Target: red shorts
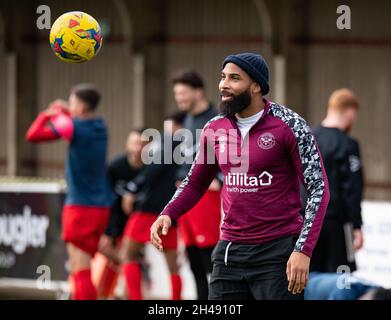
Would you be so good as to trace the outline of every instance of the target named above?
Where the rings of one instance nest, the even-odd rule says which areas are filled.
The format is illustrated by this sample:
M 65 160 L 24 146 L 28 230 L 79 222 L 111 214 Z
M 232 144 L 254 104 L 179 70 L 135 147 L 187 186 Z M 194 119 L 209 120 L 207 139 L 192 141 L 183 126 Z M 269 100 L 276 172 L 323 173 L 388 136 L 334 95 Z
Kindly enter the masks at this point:
M 150 242 L 150 229 L 151 225 L 155 222 L 158 216 L 154 213 L 142 212 L 133 212 L 127 222 L 126 226 L 124 230 L 124 236 L 139 243 L 146 243 Z M 163 248 L 176 250 L 178 246 L 177 228 L 174 226 L 169 229 L 167 236 L 161 235 L 162 242 Z
M 62 218 L 62 239 L 66 242 L 71 243 L 83 251 L 90 254 L 92 256 L 97 252 L 99 240 L 106 228 L 108 223 L 110 212 L 109 208 L 72 205 L 66 205 L 63 207 Z
M 179 229 L 185 245 L 186 247 L 195 246 L 202 248 L 211 247 L 216 245 L 220 237 L 221 211 L 221 197 L 219 191 L 210 191 L 208 190 L 200 201 L 189 211 L 178 220 Z

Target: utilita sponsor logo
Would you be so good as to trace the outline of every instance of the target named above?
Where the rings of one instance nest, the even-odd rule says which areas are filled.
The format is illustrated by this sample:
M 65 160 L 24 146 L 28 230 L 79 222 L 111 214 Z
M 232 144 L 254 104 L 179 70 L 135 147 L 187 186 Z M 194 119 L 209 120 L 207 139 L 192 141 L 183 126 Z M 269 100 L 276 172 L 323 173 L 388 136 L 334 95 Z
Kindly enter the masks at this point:
M 23 254 L 27 247 L 39 248 L 40 247 L 45 247 L 46 243 L 46 235 L 49 224 L 49 218 L 45 216 L 32 215 L 30 206 L 24 206 L 22 214 L 0 214 L 0 245 L 12 247 L 12 248 L 16 254 Z
M 228 174 L 225 178 L 225 184 L 228 186 L 235 186 L 254 187 L 267 186 L 271 185 L 273 176 L 266 171 L 263 171 L 258 177 L 256 176 L 248 176 L 247 173 L 228 173 Z

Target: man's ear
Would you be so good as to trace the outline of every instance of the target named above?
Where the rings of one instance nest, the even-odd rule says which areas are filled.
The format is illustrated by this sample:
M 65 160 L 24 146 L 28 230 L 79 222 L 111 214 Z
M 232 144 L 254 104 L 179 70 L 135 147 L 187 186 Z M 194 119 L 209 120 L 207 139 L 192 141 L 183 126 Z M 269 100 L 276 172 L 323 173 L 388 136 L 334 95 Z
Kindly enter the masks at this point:
M 257 82 L 253 82 L 252 85 L 252 93 L 257 94 L 261 92 L 261 88 L 259 84 Z

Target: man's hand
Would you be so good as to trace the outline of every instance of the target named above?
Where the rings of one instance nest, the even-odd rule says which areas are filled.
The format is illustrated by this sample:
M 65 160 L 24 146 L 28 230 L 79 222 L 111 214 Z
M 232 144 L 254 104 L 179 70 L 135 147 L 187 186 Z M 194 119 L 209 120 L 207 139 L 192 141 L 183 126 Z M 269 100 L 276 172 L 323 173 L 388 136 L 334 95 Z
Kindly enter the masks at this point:
M 50 108 L 50 107 L 46 109 L 45 108 L 44 112 L 47 116 L 51 118 L 52 117 L 58 115 L 60 112 L 57 110 L 53 108 Z
M 210 191 L 220 191 L 221 189 L 221 185 L 219 181 L 215 178 L 211 183 L 208 189 Z
M 353 233 L 354 239 L 354 251 L 356 251 L 362 248 L 363 247 L 364 239 L 363 234 L 361 230 L 362 229 L 354 229 Z
M 122 208 L 123 212 L 127 215 L 130 215 L 133 210 L 134 205 L 135 201 L 135 195 L 129 192 L 122 196 Z
M 118 256 L 118 254 L 116 248 L 115 239 L 112 237 L 105 234 L 103 234 L 100 239 L 98 245 L 98 251 L 102 254 L 113 263 L 119 265 L 121 262 Z
M 103 234 L 100 239 L 98 244 L 98 248 L 99 252 L 106 256 L 109 256 L 114 246 L 114 239 L 111 237 L 107 235 Z
M 69 113 L 68 106 L 67 102 L 65 100 L 57 99 L 49 104 L 48 108 L 44 110 L 45 114 L 50 117 L 60 114 L 62 112 Z
M 161 233 L 163 235 L 167 235 L 168 231 L 168 230 L 171 226 L 172 222 L 170 217 L 166 215 L 162 215 L 158 217 L 158 218 L 152 225 L 150 229 L 150 232 L 151 242 L 157 249 L 161 251 L 163 250 L 162 241 L 160 237 Z
M 296 252 L 294 251 L 291 255 L 287 263 L 287 267 L 286 271 L 287 277 L 289 283 L 288 286 L 288 290 L 294 294 L 299 293 L 306 287 L 308 280 L 310 258 L 306 255 L 300 252 Z
M 68 102 L 64 100 L 60 99 L 57 99 L 49 104 L 48 109 L 47 107 L 46 112 L 57 114 L 61 112 L 69 112 L 68 107 Z

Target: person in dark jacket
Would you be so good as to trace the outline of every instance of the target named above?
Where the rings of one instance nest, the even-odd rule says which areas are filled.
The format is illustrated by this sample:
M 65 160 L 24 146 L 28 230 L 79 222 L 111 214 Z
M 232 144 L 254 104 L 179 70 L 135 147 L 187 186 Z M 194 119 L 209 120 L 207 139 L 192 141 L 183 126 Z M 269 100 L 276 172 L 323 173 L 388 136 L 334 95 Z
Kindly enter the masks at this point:
M 198 300 L 206 300 L 208 297 L 208 278 L 212 271 L 211 254 L 217 243 L 220 237 L 221 213 L 221 191 L 222 179 L 220 171 L 209 187 L 207 192 L 196 206 L 178 220 L 179 230 L 186 248 L 186 252 L 195 281 Z M 186 113 L 183 126 L 191 136 L 184 150 L 184 154 L 188 163 L 180 166 L 177 175 L 178 182 L 182 182 L 190 170 L 192 162 L 198 149 L 197 146 L 200 136 L 201 130 L 209 120 L 218 115 L 218 111 L 206 98 L 203 79 L 197 72 L 188 70 L 176 73 L 172 79 L 174 98 L 178 108 Z
M 142 150 L 146 143 L 142 141 L 141 137 L 143 129 L 134 129 L 129 134 L 126 141 L 126 152 L 114 158 L 110 163 L 108 167 L 108 176 L 115 199 L 111 207 L 109 222 L 107 227 L 99 242 L 99 252 L 107 258 L 100 278 L 97 284 L 98 297 L 101 299 L 108 299 L 113 293 L 118 277 L 120 262 L 118 254 L 124 229 L 128 219 L 128 215 L 123 212 L 122 205 L 122 199 L 127 182 L 132 180 L 140 173 L 144 166 L 141 156 Z
M 319 145 L 328 178 L 330 190 L 330 200 L 322 229 L 311 260 L 310 270 L 320 272 L 337 272 L 348 267 L 352 271 L 356 270 L 355 257 L 355 252 L 363 246 L 363 235 L 361 229 L 362 222 L 361 211 L 361 203 L 363 191 L 363 172 L 358 142 L 348 134 L 357 116 L 359 105 L 358 99 L 353 92 L 347 89 L 340 89 L 333 92 L 329 98 L 327 115 L 320 125 L 314 127 L 314 133 Z
M 172 115 L 171 118 L 173 126 L 165 126 L 165 130 L 162 138 L 158 141 L 153 141 L 146 146 L 147 153 L 152 155 L 153 161 L 145 165 L 139 174 L 133 179 L 127 182 L 125 192 L 122 197 L 122 207 L 124 212 L 130 216 L 125 227 L 120 251 L 120 255 L 123 265 L 123 271 L 126 281 L 129 300 L 140 300 L 143 298 L 142 291 L 142 272 L 140 264 L 140 256 L 145 245 L 149 240 L 149 231 L 150 227 L 158 215 L 176 191 L 176 174 L 179 166 L 173 160 L 169 163 L 163 162 L 165 155 L 173 152 L 178 143 L 173 140 L 173 136 L 176 131 L 182 127 L 180 122 L 183 117 L 176 115 Z M 182 284 L 179 272 L 179 267 L 177 261 L 177 250 L 178 246 L 177 231 L 174 227 L 164 239 L 166 246 L 164 254 L 170 274 L 170 278 L 172 293 L 172 300 L 180 300 Z

